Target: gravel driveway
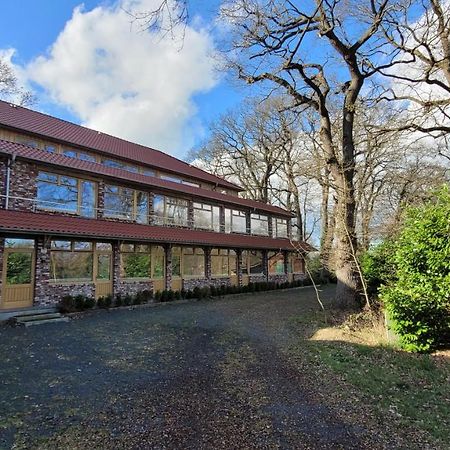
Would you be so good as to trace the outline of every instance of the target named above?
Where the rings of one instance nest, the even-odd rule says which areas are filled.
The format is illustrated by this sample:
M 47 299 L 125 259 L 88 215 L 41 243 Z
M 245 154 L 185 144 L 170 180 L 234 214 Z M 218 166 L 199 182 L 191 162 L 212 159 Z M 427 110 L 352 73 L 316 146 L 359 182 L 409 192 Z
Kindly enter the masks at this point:
M 305 288 L 217 299 L 185 304 L 167 304 L 152 308 L 93 312 L 68 323 L 43 325 L 29 328 L 0 328 L 1 379 L 0 416 L 0 448 L 53 448 L 76 449 L 110 448 L 231 449 L 376 448 L 377 433 L 343 418 L 339 413 L 340 405 L 329 405 L 312 370 L 307 370 L 305 361 L 290 356 L 285 350 L 296 336 L 291 318 L 318 307 L 312 288 Z M 333 287 L 325 287 L 322 293 L 324 299 L 331 298 Z

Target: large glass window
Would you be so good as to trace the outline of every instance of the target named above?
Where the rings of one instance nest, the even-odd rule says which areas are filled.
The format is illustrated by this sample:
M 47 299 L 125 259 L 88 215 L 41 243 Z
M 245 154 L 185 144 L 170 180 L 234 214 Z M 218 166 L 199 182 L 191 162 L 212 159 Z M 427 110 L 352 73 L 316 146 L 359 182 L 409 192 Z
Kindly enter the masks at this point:
M 212 230 L 216 231 L 220 231 L 220 207 L 201 203 L 193 203 L 194 213 L 194 227 L 204 229 Z
M 303 258 L 299 255 L 295 253 L 291 253 L 288 257 L 288 273 L 304 273 L 304 263 Z
M 105 185 L 104 210 L 105 217 L 112 217 L 130 220 L 134 220 L 139 223 L 148 223 L 148 195 L 147 193 L 124 187 L 109 185 Z
M 287 219 L 275 218 L 276 217 L 272 218 L 272 222 L 273 236 L 275 237 L 284 238 L 288 238 Z
M 152 279 L 160 279 L 164 278 L 165 270 L 165 252 L 163 246 L 153 246 L 152 249 L 153 260 L 152 269 Z
M 265 215 L 255 214 L 251 214 L 251 233 L 257 235 L 263 235 L 267 236 L 268 234 L 268 217 Z
M 201 278 L 205 276 L 205 257 L 204 252 L 202 248 L 193 248 L 183 247 L 183 259 L 182 257 L 183 264 L 183 276 L 191 277 L 196 278 Z
M 231 275 L 236 275 L 236 254 L 234 250 L 220 249 L 211 249 L 211 270 L 212 276 L 221 277 L 227 277 Z
M 246 250 L 242 252 L 242 273 L 246 275 L 260 275 L 264 273 L 263 262 L 263 256 L 261 251 L 254 251 Z
M 151 248 L 149 245 L 129 244 L 122 244 L 120 249 L 121 251 L 121 277 L 128 279 L 149 279 L 151 271 Z
M 279 252 L 269 252 L 268 255 L 268 266 L 269 274 L 283 274 L 285 273 L 284 262 L 284 257 L 283 253 Z
M 154 197 L 153 206 L 156 224 L 165 225 L 173 225 L 188 226 L 188 201 L 186 200 L 162 196 L 160 195 L 155 195 Z
M 37 180 L 37 207 L 41 209 L 60 211 L 76 214 L 86 217 L 95 217 L 96 197 L 96 188 L 94 182 L 79 179 L 62 175 L 40 171 Z
M 63 150 L 62 148 L 62 154 L 69 157 L 92 162 L 96 162 L 96 158 L 95 156 L 85 152 L 72 149 L 68 149 L 64 148 Z
M 235 233 L 247 233 L 246 213 L 244 211 L 234 210 L 226 208 L 225 211 L 225 232 L 230 233 L 234 232 Z
M 53 281 L 72 281 L 76 282 L 85 281 L 91 281 L 93 274 L 93 252 L 92 243 L 88 242 L 54 241 L 52 241 L 50 255 L 50 276 Z
M 181 247 L 172 247 L 172 277 L 181 277 L 181 256 L 182 250 L 181 252 Z

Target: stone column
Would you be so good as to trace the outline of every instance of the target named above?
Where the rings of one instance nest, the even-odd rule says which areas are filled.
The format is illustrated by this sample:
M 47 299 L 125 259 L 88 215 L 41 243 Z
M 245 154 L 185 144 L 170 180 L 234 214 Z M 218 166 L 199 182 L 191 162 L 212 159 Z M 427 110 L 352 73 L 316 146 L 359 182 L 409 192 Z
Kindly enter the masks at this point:
M 116 241 L 112 243 L 112 252 L 113 268 L 112 272 L 113 278 L 113 295 L 121 294 L 122 292 L 120 278 L 121 280 L 120 273 L 120 241 Z
M 165 252 L 165 287 L 166 291 L 171 289 L 172 279 L 172 249 L 170 244 L 168 244 L 164 246 Z
M 103 180 L 99 180 L 97 187 L 98 191 L 97 192 L 97 213 L 96 217 L 99 218 L 103 218 L 105 215 L 104 210 L 105 190 L 105 183 Z
M 212 275 L 211 258 L 211 249 L 210 247 L 206 247 L 204 248 L 205 262 L 205 278 L 209 280 L 210 280 Z
M 194 212 L 193 201 L 189 201 L 188 212 L 188 227 L 191 229 L 195 228 L 194 227 Z
M 47 237 L 39 236 L 35 241 L 36 252 L 35 271 L 35 295 L 34 304 L 47 305 L 55 302 L 50 293 L 52 291 L 49 287 L 50 275 L 50 241 Z
M 275 237 L 274 234 L 273 224 L 273 220 L 275 220 L 276 219 L 271 216 L 268 216 L 268 233 L 269 237 Z
M 2 289 L 3 271 L 3 264 L 4 244 L 4 239 L 2 238 L 0 238 L 0 304 L 2 301 Z
M 251 234 L 251 214 L 250 212 L 246 212 L 246 230 L 247 234 Z
M 268 265 L 268 252 L 267 250 L 263 250 L 262 253 L 262 258 L 263 272 L 266 282 L 268 279 L 269 274 Z
M 236 249 L 236 251 L 237 270 L 238 286 L 242 286 L 242 250 L 240 249 Z

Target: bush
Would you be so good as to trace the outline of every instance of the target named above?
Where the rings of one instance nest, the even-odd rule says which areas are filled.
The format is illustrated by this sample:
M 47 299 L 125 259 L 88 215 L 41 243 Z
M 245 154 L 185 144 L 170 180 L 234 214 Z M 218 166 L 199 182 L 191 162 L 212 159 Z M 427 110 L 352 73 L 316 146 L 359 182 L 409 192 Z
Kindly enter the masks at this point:
M 173 301 L 175 298 L 175 292 L 172 290 L 168 290 L 167 293 L 167 301 Z
M 84 300 L 83 310 L 84 309 L 91 309 L 95 307 L 96 306 L 96 302 L 94 298 L 92 297 L 86 297 Z
M 156 291 L 156 293 L 154 295 L 154 302 L 157 303 L 161 302 L 161 296 L 162 298 L 161 291 Z
M 133 302 L 133 298 L 130 294 L 126 294 L 123 298 L 123 305 L 126 306 L 130 306 Z
M 193 298 L 199 299 L 203 298 L 201 297 L 202 295 L 201 288 L 197 286 L 196 285 L 192 291 Z
M 181 298 L 181 294 L 180 291 L 175 291 L 174 294 L 174 300 L 181 300 L 182 296 Z
M 115 300 L 115 306 L 118 307 L 122 306 L 123 302 L 123 299 L 121 295 L 119 294 L 117 294 Z
M 160 301 L 163 302 L 167 302 L 168 300 L 168 292 L 167 290 L 164 290 L 161 292 L 161 296 Z
M 97 304 L 98 308 L 104 309 L 108 306 L 106 306 L 106 302 L 105 297 L 99 297 L 97 301 Z
M 393 322 L 393 328 L 399 335 L 400 341 L 404 348 L 410 351 L 426 352 L 435 348 L 449 339 L 450 335 L 450 196 L 448 188 L 443 188 L 434 198 L 423 206 L 407 208 L 404 225 L 395 243 L 395 251 L 392 258 L 396 274 L 387 286 L 381 288 L 381 297 Z
M 81 311 L 85 309 L 85 298 L 83 295 L 79 294 L 74 297 L 75 310 L 77 311 Z
M 104 300 L 105 308 L 110 308 L 112 306 L 113 298 L 111 294 L 106 296 L 105 295 Z
M 67 295 L 63 297 L 62 298 L 58 305 L 58 308 L 61 313 L 69 313 L 76 312 L 77 310 L 76 303 L 74 297 L 70 295 Z

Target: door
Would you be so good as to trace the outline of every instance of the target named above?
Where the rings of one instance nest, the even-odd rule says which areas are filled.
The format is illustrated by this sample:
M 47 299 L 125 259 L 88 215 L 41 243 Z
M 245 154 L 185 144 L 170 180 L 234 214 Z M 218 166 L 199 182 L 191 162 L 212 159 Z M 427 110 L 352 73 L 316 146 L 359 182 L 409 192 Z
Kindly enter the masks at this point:
M 247 286 L 249 283 L 249 275 L 245 274 L 243 274 L 242 277 L 242 284 L 243 286 Z
M 4 253 L 2 284 L 2 292 L 0 308 L 5 309 L 25 308 L 33 305 L 34 286 L 35 252 L 33 243 L 33 248 L 5 248 Z
M 161 291 L 165 290 L 165 249 L 161 246 L 152 246 L 152 262 L 151 264 L 152 270 L 153 292 Z
M 112 276 L 112 254 L 109 252 L 96 252 L 95 255 L 95 295 L 96 299 L 110 295 L 112 295 L 113 291 Z

